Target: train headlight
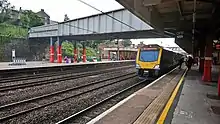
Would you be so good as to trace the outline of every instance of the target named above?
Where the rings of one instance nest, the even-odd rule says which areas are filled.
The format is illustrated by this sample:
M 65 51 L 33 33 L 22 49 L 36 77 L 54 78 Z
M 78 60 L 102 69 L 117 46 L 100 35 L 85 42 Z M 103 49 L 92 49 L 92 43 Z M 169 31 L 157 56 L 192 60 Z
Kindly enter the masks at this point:
M 138 64 L 136 64 L 136 68 L 139 69 L 140 67 L 140 65 Z
M 160 67 L 161 66 L 157 65 L 153 68 L 156 69 L 160 69 Z

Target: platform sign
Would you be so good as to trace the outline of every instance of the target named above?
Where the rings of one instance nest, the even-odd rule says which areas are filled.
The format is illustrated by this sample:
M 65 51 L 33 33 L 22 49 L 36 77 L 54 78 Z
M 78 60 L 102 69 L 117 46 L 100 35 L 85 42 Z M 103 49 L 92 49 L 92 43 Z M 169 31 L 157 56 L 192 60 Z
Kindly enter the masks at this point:
M 182 31 L 180 31 L 176 33 L 176 37 L 179 39 L 183 38 L 184 32 Z
M 12 49 L 12 58 L 15 58 L 15 49 Z
M 220 44 L 216 44 L 216 49 L 219 50 L 220 50 Z
M 15 49 L 12 49 L 12 61 L 14 61 L 16 56 L 15 53 Z

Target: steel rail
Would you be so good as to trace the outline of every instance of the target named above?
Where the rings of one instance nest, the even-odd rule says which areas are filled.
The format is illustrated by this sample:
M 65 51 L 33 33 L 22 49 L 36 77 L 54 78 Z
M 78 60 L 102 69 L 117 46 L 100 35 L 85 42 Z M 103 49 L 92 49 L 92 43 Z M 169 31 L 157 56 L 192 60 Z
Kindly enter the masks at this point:
M 50 105 L 66 100 L 71 98 L 75 97 L 91 92 L 95 90 L 100 89 L 107 86 L 120 82 L 126 80 L 130 79 L 135 77 L 137 75 L 131 75 L 133 76 L 129 76 L 125 78 L 121 79 L 117 81 L 114 81 L 110 83 L 106 84 L 102 86 L 87 90 L 87 91 L 76 94 L 73 95 L 65 98 L 59 99 L 61 100 L 56 100 L 52 102 L 46 103 L 48 104 L 40 105 L 38 106 L 33 108 L 22 111 L 12 114 L 9 115 L 4 117 L 0 118 L 0 122 L 3 121 L 10 119 L 17 116 L 22 115 L 29 112 L 42 108 L 43 108 Z M 100 81 L 100 83 L 102 82 L 104 81 Z M 122 75 L 121 77 L 123 77 Z
M 86 77 L 93 75 L 101 74 L 104 73 L 114 70 L 118 70 L 118 67 L 117 69 L 113 68 L 115 69 L 108 69 L 101 71 L 100 70 L 98 71 L 87 72 L 79 74 L 67 76 L 65 77 L 61 77 L 52 79 L 48 79 L 41 81 L 37 81 L 25 83 L 12 85 L 2 86 L 0 88 L 0 92 L 11 90 L 14 90 L 20 88 L 25 88 L 29 87 L 42 85 L 54 83 L 61 81 L 63 81 L 75 79 Z M 111 71 L 110 73 L 112 73 Z
M 141 81 L 123 90 L 119 91 L 119 92 L 112 95 L 103 100 L 101 100 L 101 101 L 94 104 L 76 113 L 56 123 L 57 124 L 61 124 L 66 123 L 71 119 L 89 110 L 107 101 L 125 92 L 131 89 L 132 88 L 133 88 L 147 81 L 148 80 L 145 80 Z
M 17 76 L 13 77 L 5 78 L 1 78 L 0 83 L 14 82 L 17 81 L 24 80 L 35 79 L 45 77 L 57 76 L 61 74 L 64 75 L 68 74 L 69 73 L 73 72 L 73 70 L 69 70 L 67 71 L 53 72 L 52 73 L 48 72 L 49 73 L 43 73 L 32 75 Z M 128 67 L 129 66 L 125 66 L 124 68 Z M 122 66 L 121 68 L 123 68 Z
M 92 85 L 100 83 L 106 81 L 111 80 L 117 78 L 119 78 L 123 76 L 134 74 L 133 72 L 131 73 L 130 73 L 114 77 L 109 78 L 102 80 L 98 81 L 94 81 L 91 83 L 79 86 L 74 87 L 59 91 L 48 94 L 47 94 L 40 96 L 24 100 L 20 101 L 5 105 L 1 106 L 0 105 L 0 109 L 1 109 L 5 108 L 10 107 L 21 104 L 22 103 L 30 102 L 36 100 L 48 97 L 59 94 L 67 92 L 73 90 L 81 88 Z

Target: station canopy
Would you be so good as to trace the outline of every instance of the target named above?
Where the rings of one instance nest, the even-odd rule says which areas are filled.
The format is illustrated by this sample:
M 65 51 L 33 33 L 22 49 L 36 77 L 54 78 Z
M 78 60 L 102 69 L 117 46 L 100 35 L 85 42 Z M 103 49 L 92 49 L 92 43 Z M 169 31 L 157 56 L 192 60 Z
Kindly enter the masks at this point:
M 200 40 L 200 36 L 209 32 L 210 31 L 214 32 L 218 31 L 218 24 L 220 16 L 219 12 L 220 0 L 116 0 L 123 6 L 141 19 L 152 26 L 154 29 L 158 30 L 162 33 L 167 32 L 165 33 L 175 34 L 176 40 L 175 42 L 182 48 L 189 53 L 193 52 L 192 51 L 192 34 L 193 24 L 195 24 L 195 48 L 197 48 L 199 44 L 198 40 Z M 193 17 L 195 17 L 195 23 L 193 23 Z

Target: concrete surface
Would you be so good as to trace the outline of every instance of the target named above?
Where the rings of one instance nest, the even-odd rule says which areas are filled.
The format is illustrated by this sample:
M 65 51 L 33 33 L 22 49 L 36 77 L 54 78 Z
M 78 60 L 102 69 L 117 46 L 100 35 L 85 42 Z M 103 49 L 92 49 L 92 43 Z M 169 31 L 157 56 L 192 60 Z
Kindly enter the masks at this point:
M 220 124 L 220 115 L 214 114 L 212 107 L 220 107 L 220 100 L 214 99 L 213 99 L 217 94 L 217 85 L 216 80 L 217 82 L 217 77 L 218 68 L 216 67 L 215 66 L 212 70 L 213 74 L 213 82 L 209 82 L 208 81 L 209 85 L 205 84 L 206 83 L 201 80 L 202 78 L 202 74 L 200 74 L 197 70 L 199 69 L 195 67 L 194 66 L 190 72 L 188 73 L 184 83 L 183 86 L 182 92 L 180 93 L 180 97 L 176 107 L 173 114 L 172 124 Z M 216 111 L 220 111 L 220 109 Z
M 52 63 L 40 61 L 29 61 L 31 62 L 26 62 L 26 65 L 8 65 L 13 62 L 0 62 L 0 70 L 14 69 L 29 68 L 45 67 L 61 66 L 70 65 L 80 65 L 87 64 L 102 63 L 107 63 L 116 62 L 120 62 L 118 61 L 110 61 L 94 62 L 88 62 L 82 63 L 84 62 L 76 63 Z M 124 62 L 129 61 L 133 61 L 131 60 L 123 60 Z
M 116 104 L 117 107 L 113 107 L 109 109 L 108 113 L 107 113 L 103 115 L 102 114 L 98 116 L 89 122 L 88 124 L 129 124 L 134 123 L 139 116 L 144 112 L 153 101 L 163 94 L 163 91 L 167 91 L 166 87 L 170 87 L 171 85 L 174 87 L 176 86 L 172 82 L 171 80 L 175 79 L 174 78 L 182 75 L 183 71 L 177 70 L 176 70 L 171 73 L 156 80 L 149 85 L 139 90 L 131 95 L 133 97 L 131 97 L 122 103 Z M 157 110 L 151 109 L 149 111 L 151 114 L 156 116 L 155 111 Z M 150 108 L 159 108 L 154 106 Z M 147 118 L 152 117 L 147 115 L 146 114 Z M 174 89 L 170 88 L 170 92 Z M 154 120 L 154 118 L 150 118 L 150 119 Z M 155 105 L 157 104 L 153 104 L 152 106 Z M 177 81 L 174 83 L 178 83 Z M 166 103 L 165 101 L 164 104 Z

